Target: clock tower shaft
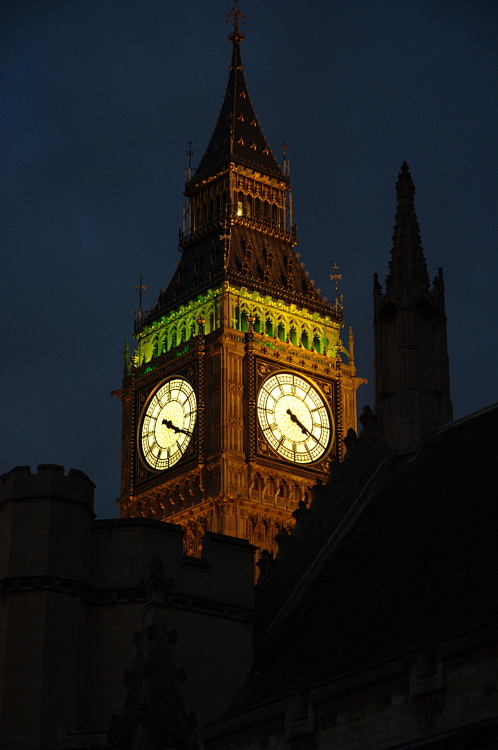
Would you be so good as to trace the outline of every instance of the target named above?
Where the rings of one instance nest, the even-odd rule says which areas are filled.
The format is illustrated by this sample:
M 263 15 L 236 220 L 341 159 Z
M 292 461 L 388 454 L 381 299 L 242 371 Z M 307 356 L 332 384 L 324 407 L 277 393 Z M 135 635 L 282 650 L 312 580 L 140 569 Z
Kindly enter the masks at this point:
M 210 142 L 195 172 L 184 187 L 189 206 L 181 233 L 182 258 L 168 287 L 160 292 L 156 307 L 135 319 L 136 353 L 127 358 L 121 396 L 123 404 L 123 452 L 120 506 L 122 516 L 143 516 L 179 523 L 186 529 L 187 551 L 198 555 L 206 529 L 245 538 L 262 549 L 276 550 L 275 537 L 293 526 L 293 511 L 309 502 L 314 481 L 326 479 L 331 461 L 342 459 L 342 438 L 350 428 L 356 429 L 356 389 L 363 380 L 356 377 L 352 331 L 346 347 L 341 340 L 342 306 L 337 298 L 331 306 L 305 274 L 295 252 L 296 232 L 291 220 L 289 175 L 276 163 L 258 123 L 246 88 L 240 53 L 241 35 L 237 15 L 234 30 L 230 36 L 233 48 L 226 95 Z M 185 382 L 196 395 L 197 417 L 180 458 L 163 470 L 158 470 L 161 447 L 154 446 L 159 462 L 152 466 L 142 451 L 147 409 L 159 389 L 173 377 Z M 319 418 L 310 406 L 306 425 L 297 417 L 298 405 L 281 413 L 277 439 L 269 440 L 262 427 L 257 402 L 261 386 L 275 373 L 274 383 L 308 383 L 331 423 L 330 441 L 320 448 Z M 182 425 L 168 418 L 161 429 L 171 431 L 165 443 L 171 444 Z

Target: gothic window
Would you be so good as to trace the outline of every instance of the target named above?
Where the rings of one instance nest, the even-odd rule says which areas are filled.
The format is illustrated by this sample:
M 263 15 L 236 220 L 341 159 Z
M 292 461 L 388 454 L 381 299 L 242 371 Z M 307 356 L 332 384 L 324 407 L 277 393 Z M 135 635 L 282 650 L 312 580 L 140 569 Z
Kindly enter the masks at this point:
M 273 255 L 272 251 L 263 246 L 263 254 L 267 268 L 270 269 L 273 267 Z
M 277 502 L 281 505 L 285 504 L 286 499 L 287 495 L 287 486 L 285 482 L 284 481 L 280 481 L 279 483 L 279 487 L 277 497 Z
M 310 343 L 310 337 L 308 332 L 305 328 L 302 333 L 301 340 L 302 344 L 304 348 L 309 349 L 311 348 Z
M 285 327 L 284 325 L 281 321 L 278 326 L 278 338 L 282 341 L 286 341 L 286 336 Z
M 275 480 L 273 477 L 269 477 L 269 478 L 267 482 L 267 490 L 269 497 L 270 501 L 275 499 L 276 491 L 276 485 Z
M 269 318 L 267 318 L 266 321 L 265 331 L 266 335 L 273 337 L 274 335 L 274 330 L 273 321 Z
M 313 346 L 314 348 L 317 352 L 322 353 L 321 342 L 321 340 L 318 334 L 315 334 L 313 341 Z
M 241 245 L 244 253 L 244 257 L 249 261 L 251 260 L 252 256 L 252 246 L 250 242 L 244 239 L 241 241 Z
M 290 340 L 293 345 L 297 346 L 298 344 L 298 337 L 297 330 L 295 326 L 292 326 L 290 332 Z

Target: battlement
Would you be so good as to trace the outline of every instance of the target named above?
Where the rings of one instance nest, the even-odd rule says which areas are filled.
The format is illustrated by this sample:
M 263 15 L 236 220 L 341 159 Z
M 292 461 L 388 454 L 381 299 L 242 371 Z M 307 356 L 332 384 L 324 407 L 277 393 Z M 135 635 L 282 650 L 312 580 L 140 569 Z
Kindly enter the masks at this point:
M 85 473 L 76 469 L 70 469 L 66 476 L 63 466 L 52 464 L 42 464 L 37 466 L 37 474 L 32 474 L 29 466 L 18 466 L 0 477 L 0 504 L 13 501 L 48 498 L 56 498 L 86 504 L 93 512 L 94 492 L 95 486 Z

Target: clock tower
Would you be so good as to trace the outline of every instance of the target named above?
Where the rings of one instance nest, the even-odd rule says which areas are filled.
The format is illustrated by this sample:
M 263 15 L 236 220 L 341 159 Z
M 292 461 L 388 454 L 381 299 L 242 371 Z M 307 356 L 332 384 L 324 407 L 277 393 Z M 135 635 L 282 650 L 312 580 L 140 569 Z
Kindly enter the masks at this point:
M 238 30 L 242 15 L 236 5 L 230 16 L 233 20 L 231 67 L 225 97 L 211 140 L 194 174 L 189 172 L 185 190 L 187 202 L 180 238 L 182 255 L 172 279 L 149 312 L 140 312 L 135 321 L 136 353 L 126 357 L 123 389 L 119 392 L 123 405 L 122 483 L 119 503 L 122 517 L 142 516 L 181 524 L 186 530 L 187 552 L 198 555 L 204 532 L 208 530 L 248 539 L 261 549 L 276 550 L 275 535 L 288 531 L 294 521 L 291 513 L 311 500 L 311 488 L 317 479 L 326 480 L 331 461 L 341 460 L 345 433 L 356 426 L 356 389 L 363 380 L 355 376 L 352 332 L 345 347 L 340 338 L 344 312 L 338 298 L 330 305 L 304 271 L 294 248 L 297 244 L 287 164 L 280 168 L 271 152 L 254 113 L 245 82 L 240 50 L 243 34 Z

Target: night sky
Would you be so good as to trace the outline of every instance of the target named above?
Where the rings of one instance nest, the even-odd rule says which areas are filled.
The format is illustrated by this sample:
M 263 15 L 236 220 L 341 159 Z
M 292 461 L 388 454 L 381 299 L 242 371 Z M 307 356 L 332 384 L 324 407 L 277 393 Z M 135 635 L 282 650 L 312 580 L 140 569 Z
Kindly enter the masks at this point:
M 119 493 L 121 422 L 120 402 L 109 393 L 121 386 L 124 341 L 131 337 L 139 274 L 145 277 L 144 309 L 151 307 L 176 266 L 187 144 L 192 138 L 195 166 L 209 141 L 224 94 L 231 51 L 225 21 L 232 0 L 42 0 L 6 0 L 0 12 L 2 320 L 1 474 L 17 465 L 55 463 L 83 470 L 96 484 L 96 512 L 100 518 L 118 515 L 114 501 Z M 416 187 L 416 206 L 431 280 L 442 265 L 445 277 L 452 395 L 456 419 L 497 401 L 498 169 L 498 6 L 495 0 L 271 0 L 245 0 L 240 7 L 248 15 L 242 51 L 247 83 L 258 119 L 278 161 L 283 131 L 286 135 L 301 259 L 324 295 L 334 298 L 329 276 L 336 261 L 342 274 L 346 326 L 354 326 L 358 374 L 370 380 L 358 392 L 358 407 L 373 403 L 372 273 L 386 279 L 395 209 L 395 184 L 402 161 L 408 161 Z

